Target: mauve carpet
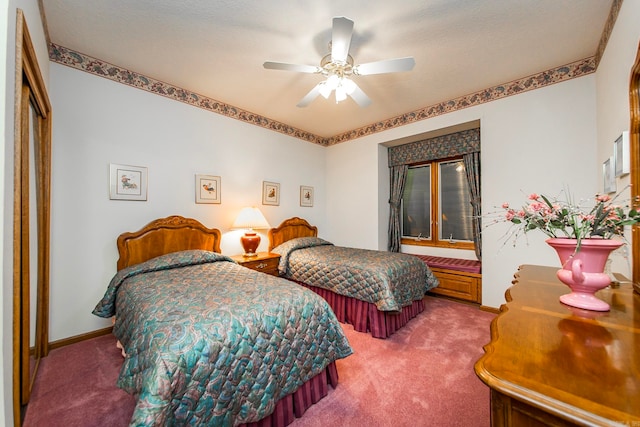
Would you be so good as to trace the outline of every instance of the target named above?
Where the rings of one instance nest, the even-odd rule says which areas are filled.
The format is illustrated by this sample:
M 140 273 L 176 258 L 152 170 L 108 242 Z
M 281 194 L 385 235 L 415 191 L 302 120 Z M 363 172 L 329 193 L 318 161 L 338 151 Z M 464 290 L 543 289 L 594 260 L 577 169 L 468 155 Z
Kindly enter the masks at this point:
M 439 298 L 425 297 L 426 310 L 385 341 L 356 331 L 349 325 L 342 325 L 355 353 L 337 362 L 339 383 L 336 389 L 329 388 L 329 394 L 292 423 L 290 427 L 365 426 L 369 427 L 402 426 L 486 426 L 490 425 L 489 390 L 475 375 L 473 365 L 483 354 L 482 348 L 490 339 L 489 325 L 494 315 L 471 306 Z M 115 386 L 122 358 L 111 334 L 53 350 L 41 363 L 24 421 L 25 427 L 46 426 L 127 426 L 135 404 L 133 398 Z

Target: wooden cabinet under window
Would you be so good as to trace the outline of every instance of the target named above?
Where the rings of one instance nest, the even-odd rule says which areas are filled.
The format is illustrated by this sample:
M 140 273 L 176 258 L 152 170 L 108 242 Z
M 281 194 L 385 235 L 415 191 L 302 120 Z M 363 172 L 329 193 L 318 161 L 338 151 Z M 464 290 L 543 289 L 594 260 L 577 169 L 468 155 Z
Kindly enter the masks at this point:
M 481 274 L 444 269 L 440 268 L 432 267 L 432 271 L 439 281 L 438 287 L 431 289 L 430 292 L 436 294 L 476 303 L 481 303 L 482 290 L 481 286 L 482 278 Z

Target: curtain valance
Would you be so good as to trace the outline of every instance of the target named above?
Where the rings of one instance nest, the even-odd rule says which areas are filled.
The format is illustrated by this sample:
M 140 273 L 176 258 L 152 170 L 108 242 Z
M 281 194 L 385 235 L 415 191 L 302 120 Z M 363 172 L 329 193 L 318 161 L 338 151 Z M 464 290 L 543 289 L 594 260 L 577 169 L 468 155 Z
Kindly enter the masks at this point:
M 480 152 L 480 129 L 476 128 L 424 140 L 389 148 L 388 157 L 389 167 L 405 165 L 458 156 L 475 152 Z

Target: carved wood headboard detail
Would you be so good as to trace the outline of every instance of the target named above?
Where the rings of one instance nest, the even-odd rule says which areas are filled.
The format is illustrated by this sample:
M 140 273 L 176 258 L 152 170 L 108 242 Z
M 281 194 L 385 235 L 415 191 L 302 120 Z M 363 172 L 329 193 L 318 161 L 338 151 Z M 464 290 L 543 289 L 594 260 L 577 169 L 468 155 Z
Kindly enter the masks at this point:
M 297 217 L 293 217 L 282 222 L 278 227 L 270 229 L 268 233 L 269 241 L 269 251 L 270 251 L 277 246 L 291 239 L 301 237 L 317 237 L 317 227 L 311 225 L 304 219 Z
M 120 270 L 129 266 L 143 262 L 155 257 L 169 253 L 185 250 L 201 249 L 220 253 L 221 232 L 217 229 L 209 229 L 195 219 L 181 217 L 176 215 L 154 220 L 138 231 L 122 233 L 118 238 L 117 243 L 119 258 L 116 269 Z

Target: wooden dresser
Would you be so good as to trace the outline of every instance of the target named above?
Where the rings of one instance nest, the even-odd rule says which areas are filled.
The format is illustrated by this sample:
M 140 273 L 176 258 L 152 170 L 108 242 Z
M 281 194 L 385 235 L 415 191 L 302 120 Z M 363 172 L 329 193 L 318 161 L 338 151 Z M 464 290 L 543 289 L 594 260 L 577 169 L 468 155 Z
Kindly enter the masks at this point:
M 640 426 L 640 295 L 633 292 L 631 283 L 623 283 L 617 288 L 598 291 L 597 296 L 612 305 L 610 312 L 595 312 L 571 308 L 559 302 L 558 297 L 570 290 L 556 278 L 557 267 L 524 265 L 516 273 L 513 285 L 506 293 L 506 303 L 491 325 L 491 342 L 484 347 L 486 353 L 475 365 L 476 375 L 491 388 L 491 426 L 608 426 L 613 425 Z

